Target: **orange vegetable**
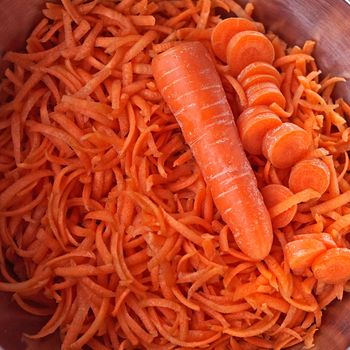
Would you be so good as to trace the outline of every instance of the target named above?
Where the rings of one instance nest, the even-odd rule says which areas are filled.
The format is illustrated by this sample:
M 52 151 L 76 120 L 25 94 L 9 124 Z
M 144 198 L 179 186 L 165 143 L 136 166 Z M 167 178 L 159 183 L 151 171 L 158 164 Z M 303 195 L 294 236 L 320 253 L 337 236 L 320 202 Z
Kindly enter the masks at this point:
M 238 107 L 243 109 L 247 108 L 247 104 L 248 104 L 246 96 L 244 91 L 241 86 L 237 81 L 236 79 L 229 75 L 225 75 L 225 77 L 231 85 L 233 88 L 235 90 L 238 101 L 239 106 Z
M 312 159 L 308 160 L 303 160 L 294 165 L 291 171 L 289 179 L 289 188 L 294 192 L 298 192 L 308 188 L 314 189 L 316 191 L 322 194 L 327 190 L 330 183 L 330 172 L 328 167 L 322 160 L 318 159 Z
M 303 342 L 306 348 L 311 348 L 315 331 L 321 326 L 321 310 L 348 289 L 349 256 L 348 252 L 350 221 L 349 128 L 345 120 L 350 117 L 350 106 L 342 99 L 335 100 L 331 93 L 339 77 L 319 79 L 320 73 L 312 56 L 313 42 L 306 42 L 303 47 L 290 48 L 272 32 L 268 34 L 279 58 L 272 64 L 255 61 L 242 70 L 236 79 L 215 55 L 210 51 L 232 109 L 248 107 L 247 90 L 263 83 L 272 83 L 274 92 L 279 86 L 287 103 L 287 111 L 276 103 L 247 108 L 242 115 L 256 116 L 273 113 L 305 130 L 313 143 L 304 159 L 320 158 L 329 168 L 331 185 L 323 195 L 311 188 L 292 194 L 271 195 L 273 204 L 268 211 L 271 219 L 288 219 L 288 213 L 298 206 L 298 211 L 288 225 L 275 229 L 271 252 L 263 261 L 256 261 L 239 250 L 233 234 L 214 202 L 211 189 L 183 137 L 179 125 L 158 90 L 153 77 L 151 63 L 156 54 L 185 42 L 197 40 L 210 50 L 212 31 L 221 20 L 216 10 L 230 11 L 240 18 L 250 20 L 254 6 L 248 3 L 244 9 L 233 0 L 184 0 L 170 1 L 136 0 L 103 1 L 65 0 L 60 2 L 45 2 L 44 16 L 27 40 L 26 51 L 5 53 L 4 58 L 9 64 L 0 83 L 0 246 L 1 276 L 0 291 L 11 293 L 15 302 L 27 312 L 40 316 L 49 316 L 47 323 L 37 334 L 28 337 L 41 338 L 57 331 L 62 341 L 62 350 L 86 348 L 106 350 L 196 348 L 225 349 L 282 349 Z M 261 155 L 248 155 L 255 176 L 242 176 L 257 181 L 259 187 L 287 185 L 291 167 L 278 169 Z M 296 240 L 317 240 L 307 247 L 310 253 L 323 244 L 328 250 L 319 255 L 303 273 L 289 268 L 286 253 L 290 247 L 304 245 Z M 201 162 L 224 159 L 245 159 L 235 130 L 237 142 L 228 148 L 217 146 L 218 153 L 201 153 Z M 201 98 L 183 101 L 186 106 L 200 105 L 212 97 L 212 81 L 201 91 L 197 91 Z M 233 117 L 224 108 L 224 125 L 213 125 L 214 133 L 234 128 Z M 302 259 L 293 251 L 290 265 L 305 266 L 306 251 Z M 210 141 L 203 128 L 193 129 L 207 147 Z M 187 69 L 208 59 L 204 54 L 190 62 Z M 232 206 L 240 223 L 242 211 L 238 201 Z M 255 191 L 239 193 L 255 200 L 260 194 Z M 225 96 L 216 75 L 217 95 Z M 191 84 L 203 83 L 203 77 L 195 76 Z M 257 242 L 253 248 L 260 252 L 265 243 Z M 251 22 L 263 33 L 263 24 Z M 233 175 L 237 183 L 242 172 Z M 199 114 L 192 111 L 188 119 Z
M 319 199 L 321 195 L 317 192 L 311 189 L 306 189 L 293 195 L 282 202 L 277 204 L 271 208 L 269 210 L 270 216 L 272 219 L 296 205 L 310 201 L 314 199 Z
M 315 239 L 320 241 L 328 248 L 335 248 L 336 246 L 336 244 L 333 238 L 330 234 L 326 233 L 308 233 L 306 234 L 299 234 L 294 236 L 293 239 L 296 240 L 310 238 Z
M 274 77 L 277 81 L 281 82 L 281 76 L 277 69 L 271 64 L 265 62 L 259 61 L 250 64 L 245 67 L 239 74 L 237 78 L 238 81 L 242 84 L 248 79 L 254 77 L 252 76 L 266 75 Z
M 270 108 L 267 106 L 263 105 L 259 105 L 257 106 L 249 107 L 244 110 L 239 117 L 244 117 L 249 116 L 253 117 L 260 114 L 265 114 L 270 113 L 272 112 Z
M 153 72 L 157 85 L 180 125 L 186 141 L 190 146 L 195 157 L 211 190 L 214 201 L 225 221 L 231 227 L 237 243 L 241 250 L 249 256 L 257 260 L 262 259 L 268 254 L 271 247 L 272 237 L 271 225 L 266 208 L 259 193 L 253 173 L 242 148 L 230 108 L 227 101 L 218 75 L 207 51 L 199 42 L 191 42 L 178 45 L 156 57 L 153 61 Z
M 345 192 L 335 197 L 316 205 L 311 208 L 311 212 L 314 214 L 321 214 L 319 215 L 325 214 L 332 211 L 345 206 L 349 203 L 350 203 L 350 189 Z
M 316 278 L 322 282 L 332 284 L 336 284 L 341 283 L 350 279 L 350 249 L 344 248 L 334 248 L 328 250 L 324 253 L 315 259 L 312 265 L 312 269 L 314 274 Z
M 257 74 L 250 76 L 241 81 L 242 88 L 246 90 L 248 88 L 254 85 L 262 83 L 267 83 L 265 82 L 271 83 L 275 86 L 279 87 L 280 86 L 280 82 L 274 75 L 264 74 Z
M 269 131 L 265 136 L 263 142 L 263 155 L 277 168 L 287 168 L 292 166 L 306 155 L 308 151 L 310 143 L 308 133 L 297 125 L 287 122 L 274 129 Z
M 243 18 L 227 18 L 217 24 L 214 28 L 212 32 L 211 38 L 211 42 L 212 48 L 217 57 L 226 63 L 226 49 L 231 38 L 240 32 L 249 30 L 252 31 L 257 30 L 257 26 L 253 21 Z
M 270 64 L 274 61 L 275 55 L 274 48 L 272 44 L 264 34 L 254 31 L 244 31 L 237 34 L 230 40 L 226 50 L 226 59 L 232 73 L 235 77 L 246 67 L 250 64 L 259 61 L 265 62 Z
M 315 258 L 327 250 L 326 246 L 319 240 L 312 238 L 303 238 L 290 242 L 285 246 L 285 250 L 286 258 L 288 262 L 290 267 L 295 273 L 300 274 L 307 268 L 311 266 Z
M 248 106 L 266 105 L 270 105 L 275 103 L 282 108 L 284 108 L 286 104 L 286 100 L 284 96 L 276 84 L 269 82 L 264 82 L 262 83 L 257 83 L 251 86 L 246 89 L 246 93 L 248 101 Z
M 292 196 L 294 195 L 288 188 L 282 185 L 276 184 L 271 184 L 266 186 L 261 189 L 261 193 L 264 199 L 264 201 L 268 209 L 269 209 L 282 202 Z M 293 219 L 295 215 L 297 210 L 297 206 L 295 205 L 290 208 L 272 219 L 272 224 L 274 228 L 279 228 L 284 227 L 290 223 Z
M 237 125 L 242 143 L 244 148 L 248 153 L 258 155 L 262 153 L 262 145 L 263 139 L 266 133 L 270 130 L 282 124 L 280 118 L 270 110 L 267 108 L 261 108 L 263 112 L 257 113 L 255 107 L 251 107 L 251 108 L 244 111 L 239 117 L 237 121 Z

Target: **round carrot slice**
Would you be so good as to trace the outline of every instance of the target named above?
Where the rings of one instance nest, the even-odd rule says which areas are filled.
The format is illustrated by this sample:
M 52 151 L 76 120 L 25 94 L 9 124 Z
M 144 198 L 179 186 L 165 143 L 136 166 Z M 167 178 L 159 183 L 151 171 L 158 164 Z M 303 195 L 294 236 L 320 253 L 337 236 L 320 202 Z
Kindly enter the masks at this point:
M 316 239 L 320 241 L 328 248 L 336 248 L 337 246 L 332 236 L 328 233 L 308 233 L 304 234 L 299 234 L 294 236 L 292 240 L 296 240 L 310 238 Z
M 270 82 L 266 82 L 262 83 L 258 83 L 250 87 L 246 90 L 246 94 L 248 101 L 248 106 L 266 105 L 270 105 L 274 103 L 278 104 L 280 107 L 284 109 L 286 104 L 286 101 L 284 96 L 280 90 L 277 85 Z
M 334 248 L 330 249 L 315 259 L 312 265 L 312 268 L 315 278 L 325 283 L 331 284 L 335 284 L 342 283 L 350 279 L 350 249 L 344 248 Z
M 271 64 L 274 60 L 275 54 L 273 45 L 265 35 L 259 32 L 251 31 L 244 31 L 237 34 L 229 41 L 226 52 L 226 58 L 232 74 L 236 76 L 246 67 L 253 62 L 260 61 Z
M 306 154 L 310 145 L 309 136 L 307 132 L 298 126 L 294 124 L 286 122 L 274 129 L 267 132 L 263 140 L 262 151 L 264 155 L 271 163 L 275 168 L 287 168 L 292 166 L 302 159 Z
M 291 171 L 289 179 L 289 188 L 294 192 L 298 192 L 308 188 L 314 189 L 316 191 L 320 193 L 326 192 L 330 183 L 330 172 L 328 167 L 322 160 L 318 159 L 310 159 L 306 160 L 303 160 L 294 165 Z
M 237 125 L 240 135 L 243 146 L 246 151 L 251 154 L 257 155 L 262 154 L 262 145 L 263 139 L 266 133 L 270 130 L 282 124 L 281 120 L 277 115 L 270 111 L 266 112 L 258 113 L 246 113 L 240 115 L 237 121 Z
M 260 91 L 252 95 L 248 98 L 248 105 L 251 106 L 262 105 L 260 104 L 270 105 L 273 103 L 275 103 L 281 107 L 283 109 L 285 108 L 286 102 L 286 101 L 283 95 L 279 89 L 275 88 L 271 89 L 268 89 Z
M 241 87 L 242 85 L 243 89 L 246 89 L 256 84 L 267 82 L 272 83 L 278 87 L 280 87 L 280 82 L 275 76 L 267 74 L 258 74 L 248 77 L 241 82 Z
M 257 106 L 249 107 L 243 110 L 240 115 L 239 117 L 243 118 L 244 117 L 248 115 L 252 115 L 253 116 L 264 113 L 271 113 L 272 111 L 268 106 L 264 105 L 259 105 Z
M 261 189 L 261 193 L 264 199 L 265 205 L 269 209 L 278 204 L 282 202 L 292 196 L 293 194 L 288 188 L 282 185 L 276 184 L 270 184 Z M 290 208 L 284 212 L 272 219 L 272 226 L 275 228 L 280 228 L 284 227 L 290 223 L 293 219 L 297 211 L 297 205 L 295 205 Z
M 249 107 L 242 110 L 237 114 L 242 118 L 246 116 L 246 115 L 250 115 L 254 116 L 263 113 L 270 113 L 272 112 L 270 108 L 267 106 L 263 105 L 259 105 L 257 106 Z M 233 106 L 234 108 L 238 103 L 238 102 Z
M 248 78 L 253 76 L 256 75 L 268 75 L 273 76 L 279 81 L 281 81 L 281 76 L 277 69 L 270 64 L 265 62 L 259 62 L 261 61 L 257 62 L 254 62 L 245 67 L 240 73 L 237 78 L 237 80 L 241 83 Z
M 211 38 L 211 42 L 212 48 L 217 57 L 221 59 L 222 61 L 226 61 L 226 49 L 231 38 L 235 35 L 240 32 L 249 30 L 253 31 L 257 30 L 257 26 L 254 22 L 247 19 L 241 18 L 227 18 L 216 25 L 212 32 Z
M 273 111 L 267 106 L 265 105 L 258 105 L 260 106 L 255 106 L 246 108 L 241 114 L 242 117 L 248 115 L 255 115 L 263 113 L 269 113 Z
M 277 85 L 271 82 L 261 82 L 259 83 L 253 84 L 253 85 L 248 88 L 247 87 L 246 94 L 254 94 L 261 91 L 268 89 L 278 89 Z
M 285 250 L 285 255 L 291 269 L 296 273 L 302 273 L 306 268 L 310 267 L 315 259 L 321 254 L 327 250 L 326 246 L 318 239 L 310 238 L 304 238 L 287 243 Z

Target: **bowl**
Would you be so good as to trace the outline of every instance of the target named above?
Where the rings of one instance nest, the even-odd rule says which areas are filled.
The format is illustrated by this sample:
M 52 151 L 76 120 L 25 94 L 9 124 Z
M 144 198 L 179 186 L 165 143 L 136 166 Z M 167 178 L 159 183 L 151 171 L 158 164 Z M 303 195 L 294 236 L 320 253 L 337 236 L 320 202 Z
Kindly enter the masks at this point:
M 315 56 L 324 74 L 338 75 L 350 80 L 350 28 L 349 21 L 345 19 L 350 17 L 350 0 L 276 0 L 271 1 L 257 0 L 251 0 L 255 7 L 255 17 L 273 31 L 290 44 L 302 45 L 305 40 L 312 39 L 317 41 Z M 41 341 L 30 340 L 22 336 L 23 332 L 31 334 L 39 330 L 41 326 L 45 323 L 45 319 L 30 315 L 22 311 L 16 304 L 12 302 L 9 294 L 0 293 L 0 350 L 60 350 L 58 334 L 55 334 Z M 6 64 L 1 57 L 7 50 L 19 50 L 24 46 L 26 38 L 41 16 L 40 10 L 45 0 L 0 0 L 0 76 Z M 315 339 L 315 350 L 345 350 L 350 344 L 350 295 L 345 295 L 342 302 L 334 302 L 325 312 L 322 326 Z M 335 93 L 350 100 L 350 81 L 338 86 Z M 302 349 L 302 345 L 291 348 L 295 350 Z M 240 1 L 243 5 L 247 1 Z

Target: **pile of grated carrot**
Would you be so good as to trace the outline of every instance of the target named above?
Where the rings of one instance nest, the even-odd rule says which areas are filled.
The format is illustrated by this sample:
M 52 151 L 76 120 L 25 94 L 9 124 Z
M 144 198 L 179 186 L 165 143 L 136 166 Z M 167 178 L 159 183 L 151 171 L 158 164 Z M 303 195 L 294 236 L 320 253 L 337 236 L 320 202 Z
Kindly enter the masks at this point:
M 315 43 L 308 40 L 303 47 L 290 47 L 256 21 L 255 27 L 269 39 L 275 51 L 274 67 L 278 70 L 278 78 L 270 77 L 280 88 L 279 101 L 259 111 L 271 118 L 272 111 L 283 123 L 298 126 L 312 142 L 301 161 L 292 167 L 274 166 L 279 153 L 277 144 L 272 156 L 267 144 L 263 153 L 254 151 L 256 146 L 251 137 L 256 129 L 243 121 L 255 111 L 245 109 L 239 120 L 241 138 L 272 220 L 274 238 L 270 254 L 262 261 L 255 261 L 240 250 L 228 225 L 222 220 L 200 170 L 183 138 L 180 127 L 156 86 L 152 72 L 152 58 L 184 41 L 200 41 L 212 55 L 235 117 L 249 104 L 249 78 L 231 75 L 233 67 L 215 57 L 211 43 L 212 29 L 223 20 L 217 13 L 227 13 L 250 20 L 254 7 L 250 2 L 243 9 L 232 0 L 123 0 L 117 3 L 109 0 L 61 0 L 62 4 L 47 3 L 43 18 L 27 40 L 26 53 L 7 52 L 5 59 L 10 63 L 0 83 L 0 270 L 3 280 L 0 291 L 12 292 L 14 301 L 28 313 L 50 317 L 47 323 L 33 338 L 41 338 L 59 330 L 63 350 L 78 349 L 108 350 L 145 349 L 156 350 L 201 348 L 223 350 L 281 349 L 303 342 L 307 348 L 312 347 L 315 332 L 321 326 L 322 310 L 335 299 L 342 299 L 343 292 L 350 291 L 350 246 L 346 235 L 350 229 L 349 127 L 350 107 L 343 99 L 332 99 L 333 88 L 343 78 L 322 76 L 312 55 Z M 310 180 L 310 187 L 302 179 L 311 172 Z

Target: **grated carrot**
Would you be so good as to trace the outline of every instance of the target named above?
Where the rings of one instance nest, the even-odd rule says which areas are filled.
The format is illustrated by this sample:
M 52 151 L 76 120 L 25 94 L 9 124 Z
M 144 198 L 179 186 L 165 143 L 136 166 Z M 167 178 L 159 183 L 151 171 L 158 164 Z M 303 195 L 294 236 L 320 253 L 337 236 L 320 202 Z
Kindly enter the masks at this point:
M 237 115 L 249 105 L 248 85 L 266 78 L 266 72 L 234 79 L 227 65 L 216 58 L 209 43 L 213 29 L 222 19 L 215 14 L 216 7 L 251 21 L 254 5 L 249 2 L 244 9 L 233 0 L 177 0 L 171 1 L 123 0 L 116 3 L 104 1 L 61 0 L 60 4 L 46 3 L 42 19 L 28 38 L 26 53 L 8 52 L 4 57 L 10 64 L 0 85 L 0 270 L 2 278 L 0 290 L 12 293 L 14 301 L 27 312 L 40 316 L 49 316 L 47 323 L 37 334 L 26 336 L 38 339 L 60 330 L 63 349 L 166 349 L 183 348 L 281 349 L 303 342 L 308 348 L 313 344 L 314 334 L 321 324 L 322 309 L 349 290 L 348 232 L 350 227 L 349 127 L 350 107 L 343 99 L 333 100 L 332 93 L 336 85 L 345 81 L 340 77 L 322 77 L 313 56 L 315 42 L 307 41 L 303 47 L 288 48 L 283 41 L 272 33 L 266 34 L 275 51 L 274 69 L 270 64 L 271 77 L 286 103 L 267 99 L 268 108 L 285 122 L 292 123 L 305 131 L 312 141 L 304 159 L 318 159 L 327 165 L 331 177 L 325 193 L 319 193 L 308 187 L 269 208 L 271 219 L 295 206 L 296 213 L 290 223 L 274 232 L 276 237 L 269 255 L 262 261 L 256 261 L 240 251 L 233 234 L 220 215 L 191 151 L 184 141 L 180 128 L 155 84 L 151 63 L 156 55 L 184 41 L 200 41 L 208 50 L 220 75 L 228 99 Z M 249 157 L 260 189 L 273 184 L 288 186 L 291 168 L 279 169 L 261 154 Z M 305 268 L 303 257 L 288 258 L 295 246 L 307 247 L 312 244 L 322 247 L 316 259 Z M 265 33 L 262 23 L 254 22 L 259 33 Z M 307 256 L 316 250 L 311 246 Z

